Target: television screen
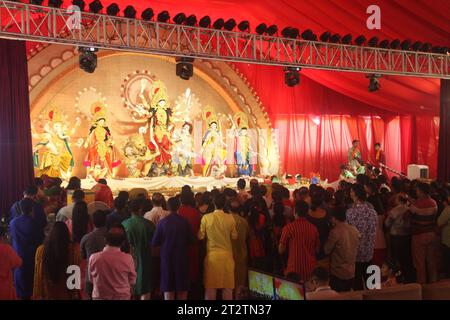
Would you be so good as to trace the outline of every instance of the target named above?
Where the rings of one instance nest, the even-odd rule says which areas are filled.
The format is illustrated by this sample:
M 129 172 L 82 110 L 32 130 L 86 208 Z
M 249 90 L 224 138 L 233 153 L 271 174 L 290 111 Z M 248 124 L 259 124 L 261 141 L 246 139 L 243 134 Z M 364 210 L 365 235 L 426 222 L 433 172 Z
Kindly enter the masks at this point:
M 275 290 L 276 298 L 280 300 L 305 300 L 305 295 L 304 284 L 296 283 L 282 279 L 278 278 L 274 278 Z
M 273 278 L 271 275 L 266 274 L 253 270 L 249 270 L 248 273 L 249 285 L 249 289 L 251 294 L 253 298 L 268 299 L 272 299 L 274 295 L 274 291 Z

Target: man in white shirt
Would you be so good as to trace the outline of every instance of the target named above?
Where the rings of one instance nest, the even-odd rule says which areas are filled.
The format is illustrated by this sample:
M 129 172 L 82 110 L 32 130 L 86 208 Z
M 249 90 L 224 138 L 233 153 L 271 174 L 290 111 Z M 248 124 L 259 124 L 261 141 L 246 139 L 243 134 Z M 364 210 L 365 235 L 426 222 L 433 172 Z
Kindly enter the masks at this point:
M 72 219 L 72 214 L 75 203 L 80 201 L 84 201 L 85 195 L 84 191 L 80 189 L 79 190 L 75 190 L 72 195 L 72 203 L 61 208 L 58 212 L 56 216 L 56 221 L 60 221 L 64 222 Z
M 332 289 L 329 284 L 330 279 L 328 271 L 323 268 L 319 267 L 314 270 L 311 278 L 309 282 L 311 291 L 306 293 L 306 300 L 331 300 L 339 297 L 339 293 Z
M 165 200 L 164 196 L 160 193 L 154 193 L 152 197 L 152 202 L 154 207 L 149 212 L 145 213 L 144 218 L 153 222 L 155 226 L 157 225 L 159 221 L 168 215 L 170 213 L 166 210 L 164 210 L 163 205 L 165 204 Z

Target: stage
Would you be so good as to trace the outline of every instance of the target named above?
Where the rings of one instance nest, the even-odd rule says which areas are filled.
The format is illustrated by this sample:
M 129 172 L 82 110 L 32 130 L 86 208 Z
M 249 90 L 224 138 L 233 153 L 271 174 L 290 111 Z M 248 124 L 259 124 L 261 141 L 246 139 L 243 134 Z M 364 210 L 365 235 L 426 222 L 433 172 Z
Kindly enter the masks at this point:
M 131 178 L 107 179 L 108 186 L 110 187 L 114 194 L 116 194 L 120 191 L 129 191 L 135 188 L 143 188 L 151 192 L 163 192 L 178 191 L 185 185 L 189 185 L 194 191 L 199 192 L 210 191 L 214 189 L 220 189 L 226 187 L 236 189 L 237 181 L 241 178 L 236 178 L 224 177 L 219 179 L 211 177 L 202 177 L 160 176 L 162 177 L 142 178 Z M 96 183 L 96 181 L 91 179 L 82 179 L 81 182 L 82 189 L 87 190 L 91 189 Z M 319 184 L 325 189 L 330 187 L 337 190 L 339 181 L 328 183 L 327 179 Z M 307 187 L 311 184 L 301 184 L 297 183 L 293 184 L 285 183 L 280 183 L 292 191 L 303 186 Z M 249 187 L 250 179 L 257 179 L 260 184 L 265 184 L 265 179 L 254 177 L 244 177 L 247 183 L 247 187 Z
M 134 188 L 143 188 L 149 191 L 160 191 L 174 189 L 180 189 L 185 185 L 191 186 L 193 190 L 200 191 L 209 191 L 215 188 L 220 188 L 227 187 L 236 188 L 236 185 L 239 178 L 231 178 L 225 177 L 218 179 L 211 177 L 192 177 L 170 176 L 160 176 L 162 177 L 142 178 L 107 179 L 108 186 L 112 189 L 113 193 L 116 193 L 120 191 L 128 191 Z M 96 180 L 86 179 L 82 179 L 82 189 L 91 189 L 96 184 Z M 248 186 L 251 178 L 245 178 Z M 256 178 L 260 183 L 265 181 L 260 178 Z

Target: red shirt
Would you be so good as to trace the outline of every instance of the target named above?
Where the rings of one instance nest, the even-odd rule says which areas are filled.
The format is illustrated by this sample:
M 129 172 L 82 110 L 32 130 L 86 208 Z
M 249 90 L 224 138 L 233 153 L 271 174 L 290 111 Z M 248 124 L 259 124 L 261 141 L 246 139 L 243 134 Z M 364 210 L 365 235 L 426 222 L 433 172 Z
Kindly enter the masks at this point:
M 16 300 L 16 291 L 13 284 L 13 273 L 14 269 L 19 267 L 22 263 L 22 259 L 18 256 L 11 246 L 6 244 L 0 243 L 0 296 L 0 300 Z
M 296 220 L 288 224 L 283 228 L 280 243 L 288 248 L 288 261 L 285 273 L 287 276 L 290 272 L 298 274 L 302 280 L 308 280 L 312 272 L 316 266 L 316 254 L 319 250 L 320 244 L 319 234 L 316 227 L 304 218 L 297 218 Z
M 189 269 L 191 282 L 197 283 L 199 279 L 199 244 L 197 240 L 195 240 L 193 245 L 190 246 L 189 253 Z M 200 227 L 201 215 L 198 210 L 190 206 L 182 205 L 179 210 L 178 214 L 183 217 L 186 218 L 191 226 L 194 235 L 197 235 Z M 197 239 L 197 237 L 194 238 Z

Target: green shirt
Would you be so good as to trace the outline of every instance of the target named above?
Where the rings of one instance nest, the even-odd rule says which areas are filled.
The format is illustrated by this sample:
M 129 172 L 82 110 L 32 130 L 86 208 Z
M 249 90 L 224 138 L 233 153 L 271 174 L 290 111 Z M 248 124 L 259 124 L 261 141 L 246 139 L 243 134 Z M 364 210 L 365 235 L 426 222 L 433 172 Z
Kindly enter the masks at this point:
M 442 239 L 442 243 L 449 248 L 450 248 L 450 206 L 447 205 L 443 211 L 442 212 L 437 221 L 437 223 L 439 227 L 443 227 L 441 235 Z
M 135 264 L 137 276 L 136 283 L 134 290 L 134 295 L 141 295 L 152 292 L 152 274 L 153 270 L 152 267 L 151 244 L 153 235 L 155 231 L 155 225 L 150 221 L 140 216 L 133 215 L 121 223 L 124 226 L 131 249 L 131 253 L 133 257 Z

